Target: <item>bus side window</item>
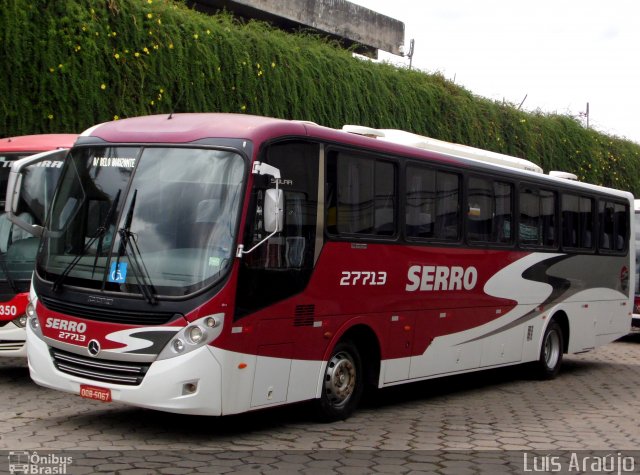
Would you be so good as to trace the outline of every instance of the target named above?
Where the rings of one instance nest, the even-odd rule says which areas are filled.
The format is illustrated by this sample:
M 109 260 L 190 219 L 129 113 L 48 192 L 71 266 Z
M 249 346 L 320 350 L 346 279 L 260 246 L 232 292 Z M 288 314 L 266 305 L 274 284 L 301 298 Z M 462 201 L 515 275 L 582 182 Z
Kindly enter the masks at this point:
M 414 164 L 407 166 L 406 170 L 405 231 L 408 238 L 433 239 L 441 241 L 457 241 L 460 236 L 460 212 L 461 178 L 458 174 L 437 170 Z
M 467 214 L 467 237 L 469 241 L 490 242 L 494 240 L 492 230 L 495 204 L 493 195 L 493 191 L 490 180 L 482 179 L 473 177 L 469 179 L 468 191 Z
M 614 219 L 614 204 L 610 202 L 599 201 L 599 212 L 600 230 L 599 247 L 603 250 L 613 250 L 614 230 L 615 226 Z
M 592 199 L 571 194 L 563 194 L 561 202 L 562 224 L 562 245 L 565 247 L 587 249 L 592 249 L 593 245 L 592 235 L 594 222 L 593 211 L 593 203 Z
M 526 186 L 520 189 L 519 226 L 519 241 L 521 245 L 529 246 L 538 246 L 550 248 L 555 248 L 558 241 L 556 209 L 556 193 L 551 191 L 539 189 L 535 187 Z
M 433 238 L 435 229 L 435 171 L 424 167 L 415 167 L 411 165 L 407 167 L 406 179 L 405 218 L 405 232 L 408 237 L 417 238 Z
M 624 204 L 605 201 L 599 201 L 600 240 L 599 241 L 601 250 L 619 253 L 625 252 L 627 248 L 626 243 L 630 234 L 628 227 L 629 215 L 629 207 Z
M 396 234 L 396 211 L 397 205 L 396 164 L 373 155 L 343 151 L 333 151 L 329 153 L 327 164 L 327 230 L 329 234 L 341 236 L 392 236 Z
M 616 203 L 615 209 L 615 213 L 617 224 L 617 237 L 616 241 L 617 245 L 616 250 L 621 252 L 626 251 L 626 243 L 630 234 L 630 231 L 628 227 L 629 219 L 629 207 L 620 203 Z

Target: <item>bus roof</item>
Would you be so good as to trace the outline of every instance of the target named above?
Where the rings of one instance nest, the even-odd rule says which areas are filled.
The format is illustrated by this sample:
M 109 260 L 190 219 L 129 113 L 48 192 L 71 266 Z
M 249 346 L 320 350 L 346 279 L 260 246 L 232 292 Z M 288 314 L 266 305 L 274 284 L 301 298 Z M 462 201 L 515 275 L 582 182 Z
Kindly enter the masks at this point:
M 304 126 L 299 122 L 252 115 L 225 113 L 178 113 L 135 117 L 99 124 L 82 133 L 80 137 L 98 137 L 108 142 L 119 143 L 188 143 L 213 138 L 245 139 L 254 141 L 258 141 L 266 136 L 276 136 L 280 134 L 306 135 Z
M 278 137 L 310 137 L 325 141 L 419 159 L 429 159 L 445 164 L 467 168 L 479 168 L 547 181 L 564 186 L 611 192 L 629 199 L 630 193 L 581 182 L 571 181 L 525 169 L 519 169 L 498 164 L 471 159 L 452 150 L 428 150 L 407 144 L 381 140 L 319 125 L 308 121 L 280 119 L 253 115 L 229 113 L 178 113 L 134 117 L 95 125 L 81 134 L 77 144 L 96 144 L 91 138 L 97 138 L 107 142 L 126 144 L 185 144 L 217 138 L 248 140 L 258 144 Z
M 110 143 L 133 144 L 187 144 L 212 138 L 243 139 L 258 143 L 278 137 L 310 137 L 331 142 L 349 145 L 418 158 L 425 158 L 425 151 L 417 148 L 391 142 L 373 141 L 369 138 L 316 124 L 312 122 L 299 120 L 289 120 L 243 114 L 225 113 L 178 113 L 136 117 L 98 124 L 82 132 L 77 145 L 96 144 L 91 138 L 97 138 Z M 455 158 L 433 152 L 430 157 L 446 163 L 458 163 Z
M 69 148 L 73 146 L 78 136 L 77 134 L 38 134 L 34 135 L 28 135 L 4 138 L 0 139 L 0 152 L 40 152 L 52 150 L 59 148 Z

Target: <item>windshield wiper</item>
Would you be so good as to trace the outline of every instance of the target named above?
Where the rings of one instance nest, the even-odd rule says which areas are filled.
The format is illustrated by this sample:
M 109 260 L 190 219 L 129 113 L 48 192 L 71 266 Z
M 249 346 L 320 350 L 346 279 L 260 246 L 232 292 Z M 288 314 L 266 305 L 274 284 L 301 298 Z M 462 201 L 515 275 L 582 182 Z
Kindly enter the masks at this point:
M 130 231 L 138 190 L 136 189 L 133 194 L 125 220 L 124 226 L 118 230 L 120 241 L 115 267 L 116 271 L 119 270 L 120 260 L 123 255 L 127 256 L 131 265 L 136 282 L 143 296 L 148 303 L 152 305 L 157 304 L 157 299 L 155 295 L 155 289 L 153 285 L 148 271 L 145 265 L 134 234 Z M 126 250 L 129 247 L 131 251 Z M 132 245 L 128 246 L 130 242 Z
M 99 247 L 101 248 L 102 240 L 107 231 L 109 223 L 118 203 L 121 192 L 119 189 L 108 211 L 104 221 L 100 227 L 96 231 L 95 236 L 88 241 L 80 253 L 71 261 L 52 285 L 52 291 L 57 292 L 61 290 L 63 282 L 74 267 L 75 267 L 82 257 L 84 257 L 94 242 L 98 239 L 100 239 Z M 97 260 L 97 254 L 94 263 L 94 271 Z
M 99 238 L 93 265 L 92 272 L 92 278 L 94 275 L 97 264 L 98 258 L 102 250 L 103 241 L 107 231 L 110 220 L 112 216 L 112 212 L 117 209 L 117 205 L 119 201 L 121 190 L 118 190 L 117 194 L 112 204 L 107 213 L 103 226 L 98 229 L 98 234 Z

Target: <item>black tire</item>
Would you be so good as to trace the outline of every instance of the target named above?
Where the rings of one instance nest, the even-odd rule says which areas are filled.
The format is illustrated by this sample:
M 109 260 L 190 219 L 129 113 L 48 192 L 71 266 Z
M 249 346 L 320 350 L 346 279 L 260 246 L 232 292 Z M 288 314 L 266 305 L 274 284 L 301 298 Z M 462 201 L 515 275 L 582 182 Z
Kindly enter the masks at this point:
M 364 376 L 360 354 L 357 347 L 349 340 L 339 342 L 334 348 L 328 361 L 323 378 L 322 395 L 316 402 L 318 418 L 324 422 L 329 422 L 347 419 L 353 412 L 358 405 L 362 396 L 364 385 Z
M 540 350 L 540 355 L 537 364 L 537 375 L 539 379 L 547 380 L 555 378 L 559 372 L 562 364 L 564 345 L 564 337 L 562 329 L 556 321 L 552 320 L 548 325 L 545 331 Z

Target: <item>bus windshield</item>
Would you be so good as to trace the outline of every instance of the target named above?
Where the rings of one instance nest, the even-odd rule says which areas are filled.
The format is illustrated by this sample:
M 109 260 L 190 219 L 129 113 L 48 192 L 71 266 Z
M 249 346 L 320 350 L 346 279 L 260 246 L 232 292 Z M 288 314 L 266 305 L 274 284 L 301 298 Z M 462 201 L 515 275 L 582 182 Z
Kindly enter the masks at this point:
M 150 287 L 154 295 L 178 296 L 189 294 L 218 281 L 229 267 L 234 255 L 234 246 L 245 165 L 242 157 L 235 152 L 209 149 L 178 147 L 123 147 L 94 147 L 73 149 L 65 167 L 58 192 L 55 197 L 36 265 L 39 275 L 57 285 L 70 285 L 126 293 L 146 293 L 145 288 Z
M 9 221 L 4 211 L 4 199 L 0 219 L 0 280 L 9 282 L 14 291 L 27 291 L 31 277 L 39 239 Z M 41 225 L 45 222 L 46 212 L 51 201 L 62 169 L 63 159 L 44 161 L 30 166 L 25 169 L 21 186 L 20 199 L 16 213 L 25 223 Z M 6 192 L 8 173 L 11 166 L 2 166 L 2 173 L 2 191 L 3 197 Z M 23 157 L 15 155 L 11 160 Z

